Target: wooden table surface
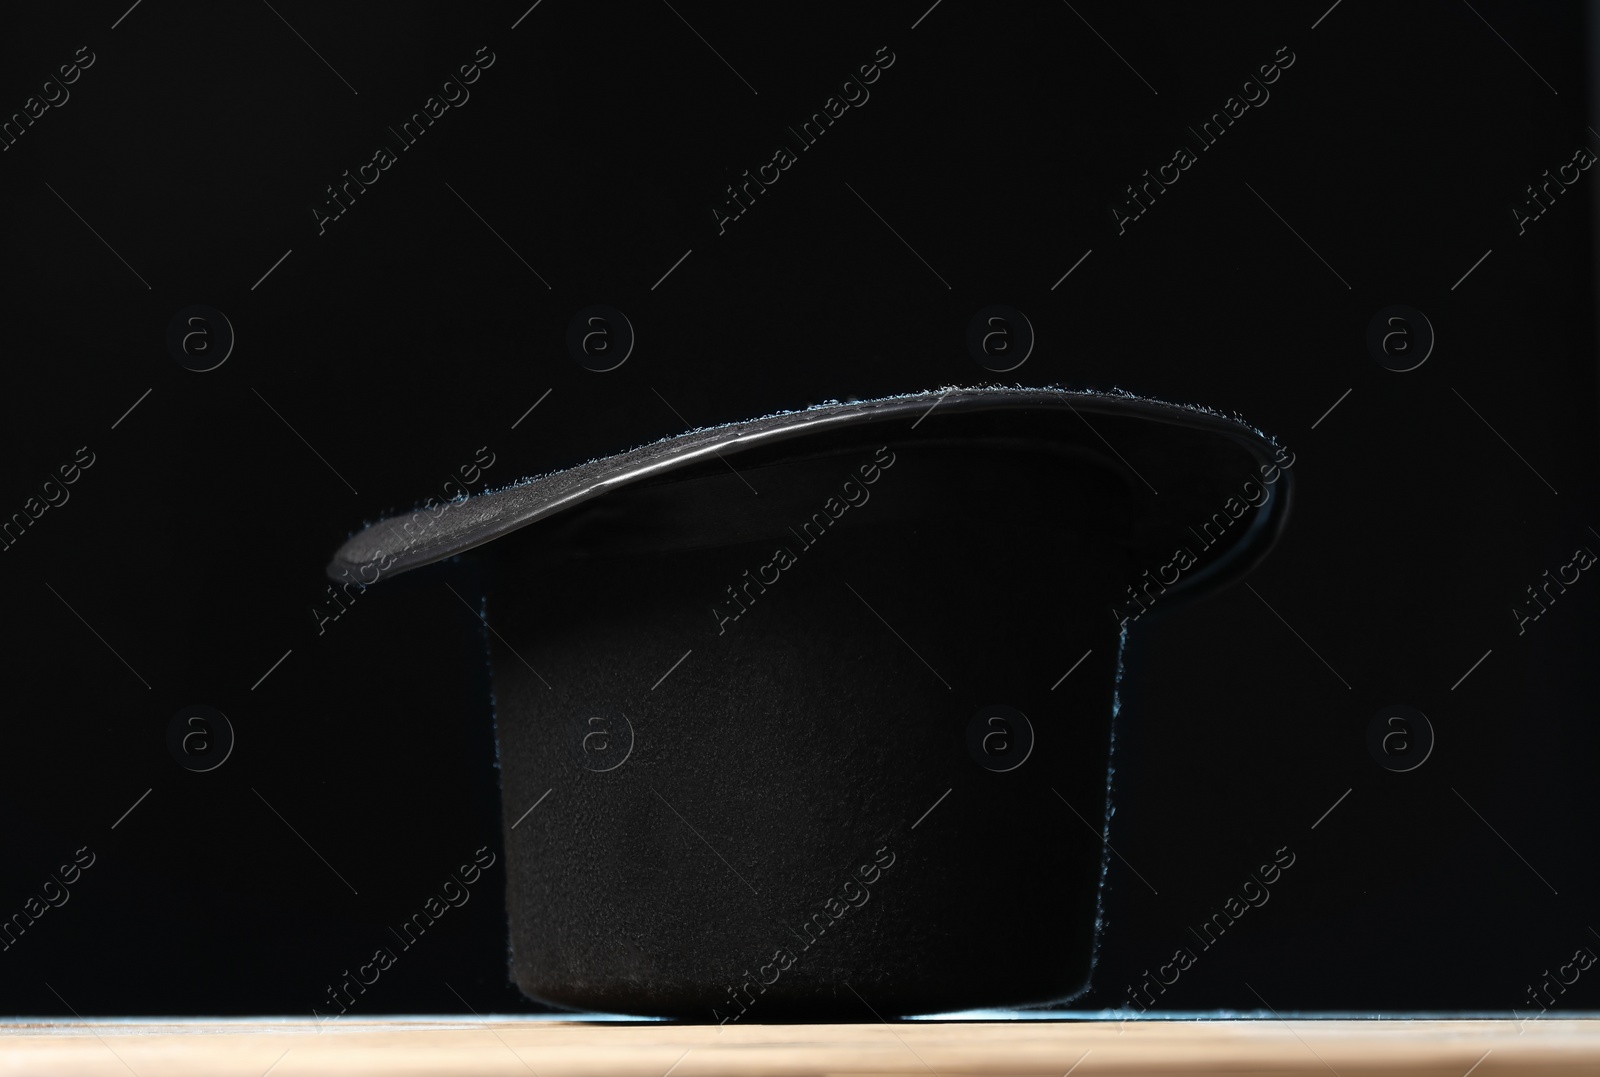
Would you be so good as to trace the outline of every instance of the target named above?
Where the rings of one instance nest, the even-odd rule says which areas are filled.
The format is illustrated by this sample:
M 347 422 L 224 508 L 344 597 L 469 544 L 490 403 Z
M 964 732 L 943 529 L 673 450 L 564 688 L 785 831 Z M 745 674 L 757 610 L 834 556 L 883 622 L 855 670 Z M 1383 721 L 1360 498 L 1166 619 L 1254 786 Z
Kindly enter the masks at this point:
M 603 1024 L 540 1020 L 447 1021 L 419 1018 L 357 1024 L 262 1020 L 137 1023 L 122 1021 L 0 1024 L 0 1074 L 168 1075 L 305 1077 L 326 1074 L 445 1075 L 647 1075 L 974 1074 L 1133 1075 L 1182 1073 L 1270 1075 L 1285 1074 L 1486 1077 L 1600 1074 L 1600 1020 L 1460 1021 L 1210 1021 L 1048 1022 L 707 1026 Z

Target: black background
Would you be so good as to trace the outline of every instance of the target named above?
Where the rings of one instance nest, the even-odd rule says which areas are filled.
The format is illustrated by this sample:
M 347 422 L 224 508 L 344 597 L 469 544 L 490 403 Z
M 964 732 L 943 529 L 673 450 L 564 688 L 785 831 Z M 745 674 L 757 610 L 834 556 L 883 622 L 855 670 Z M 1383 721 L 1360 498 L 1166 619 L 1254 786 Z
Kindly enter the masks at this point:
M 1591 120 L 1583 6 L 1501 2 L 1188 4 L 1075 2 L 848 7 L 542 3 L 525 5 L 140 2 L 15 6 L 0 18 L 0 106 L 8 114 L 84 44 L 95 62 L 0 160 L 5 267 L 0 512 L 9 518 L 85 445 L 96 461 L 0 558 L 7 630 L 0 915 L 12 916 L 80 846 L 96 855 L 65 904 L 0 953 L 0 1011 L 24 1015 L 307 1014 L 460 864 L 501 841 L 483 647 L 466 564 L 384 583 L 317 630 L 327 558 L 352 529 L 433 495 L 486 445 L 494 486 L 700 426 L 818 402 L 995 380 L 965 349 L 967 319 L 991 302 L 1022 309 L 1038 334 L 1033 355 L 1006 383 L 1125 390 L 1239 413 L 1295 451 L 1298 501 L 1282 544 L 1248 582 L 1173 617 L 1140 620 L 1127 652 L 1103 949 L 1094 988 L 1073 1010 L 1113 1009 L 1277 848 L 1297 857 L 1272 894 L 1160 998 L 1155 1011 L 1534 1012 L 1526 990 L 1595 936 L 1595 582 L 1589 572 L 1521 636 L 1510 607 L 1597 535 L 1591 172 L 1520 233 L 1511 210 L 1541 174 L 1600 144 Z M 354 1006 L 352 1014 L 537 1011 L 507 981 L 500 867 Z M 720 235 L 711 207 L 883 45 L 895 55 L 869 94 Z M 320 235 L 310 208 L 484 44 L 495 61 L 428 133 Z M 1120 235 L 1111 208 L 1284 45 L 1295 61 L 1229 132 Z M 165 748 L 169 719 L 196 702 L 222 709 L 238 734 L 229 761 L 209 774 L 182 770 Z M 594 374 L 567 354 L 568 320 L 592 302 L 624 310 L 639 341 L 620 369 Z M 196 302 L 224 311 L 238 335 L 227 363 L 205 374 L 182 368 L 164 343 L 174 312 Z M 1391 303 L 1423 310 L 1439 341 L 1420 369 L 1393 374 L 1367 352 L 1367 321 Z M 1429 715 L 1438 744 L 1419 770 L 1391 774 L 1365 748 L 1369 720 L 1395 702 Z M 970 929 L 995 935 L 998 960 L 1026 960 L 1002 909 L 972 908 Z M 1557 1004 L 1593 1009 L 1600 972 L 1588 972 Z M 1033 820 L 1044 856 L 1061 818 Z

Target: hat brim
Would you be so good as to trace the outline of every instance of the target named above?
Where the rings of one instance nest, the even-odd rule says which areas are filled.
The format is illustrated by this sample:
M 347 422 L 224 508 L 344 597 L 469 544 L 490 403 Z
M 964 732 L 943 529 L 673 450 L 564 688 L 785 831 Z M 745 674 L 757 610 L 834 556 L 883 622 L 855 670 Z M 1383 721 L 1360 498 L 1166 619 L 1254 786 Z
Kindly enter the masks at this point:
M 1198 566 L 1167 589 L 1191 595 L 1213 589 L 1249 571 L 1268 551 L 1285 524 L 1291 499 L 1293 457 L 1271 438 L 1241 420 L 1208 409 L 1116 393 L 1045 388 L 976 387 L 935 390 L 857 402 L 833 403 L 692 431 L 543 476 L 378 521 L 348 538 L 326 568 L 330 579 L 366 584 L 452 557 L 616 491 L 646 483 L 669 482 L 706 465 L 736 467 L 739 457 L 769 459 L 786 451 L 804 452 L 837 437 L 880 440 L 907 447 L 921 440 L 945 442 L 975 430 L 1003 429 L 1011 440 L 1057 449 L 1081 448 L 1123 474 L 1144 505 L 1138 534 L 1128 540 L 1151 558 L 1178 545 L 1205 550 Z

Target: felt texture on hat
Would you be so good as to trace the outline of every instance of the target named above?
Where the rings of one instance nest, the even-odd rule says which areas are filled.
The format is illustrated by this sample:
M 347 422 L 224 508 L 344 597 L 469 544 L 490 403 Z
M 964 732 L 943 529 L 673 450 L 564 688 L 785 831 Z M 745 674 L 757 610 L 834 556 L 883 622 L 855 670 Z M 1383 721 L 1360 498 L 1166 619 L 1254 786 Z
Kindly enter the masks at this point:
M 491 655 L 504 813 L 512 977 L 529 996 L 561 1006 L 704 1021 L 875 1020 L 863 999 L 885 1016 L 1060 1000 L 1085 987 L 1096 951 L 1120 628 L 1108 611 L 1137 564 L 1106 524 L 1139 503 L 1112 459 L 961 441 L 860 448 L 745 469 L 759 497 L 717 462 L 691 480 L 619 491 L 554 522 L 505 537 L 484 577 L 485 645 Z M 981 710 L 998 703 L 1026 716 L 1034 744 L 1015 770 L 990 771 L 973 756 L 972 727 Z M 704 524 L 702 508 L 738 505 L 737 529 Z M 661 499 L 689 502 L 682 514 L 661 515 Z

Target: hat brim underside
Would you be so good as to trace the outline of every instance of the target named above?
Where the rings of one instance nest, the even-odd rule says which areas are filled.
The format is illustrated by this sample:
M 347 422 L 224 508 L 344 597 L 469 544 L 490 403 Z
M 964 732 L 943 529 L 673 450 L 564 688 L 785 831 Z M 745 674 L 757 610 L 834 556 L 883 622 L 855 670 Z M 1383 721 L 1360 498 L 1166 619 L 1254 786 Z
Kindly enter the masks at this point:
M 713 466 L 739 469 L 740 459 L 769 461 L 788 452 L 809 453 L 825 443 L 868 440 L 911 452 L 918 441 L 946 442 L 972 433 L 1002 430 L 1017 444 L 1053 450 L 1080 448 L 1120 472 L 1145 507 L 1139 535 L 1127 539 L 1151 558 L 1180 546 L 1207 551 L 1176 589 L 1191 593 L 1212 589 L 1245 573 L 1265 555 L 1284 525 L 1290 503 L 1292 456 L 1245 422 L 1208 410 L 1127 395 L 1046 388 L 984 388 L 938 390 L 851 403 L 834 403 L 689 432 L 544 476 L 375 522 L 346 540 L 327 567 L 329 578 L 366 584 L 449 558 L 619 490 L 644 484 L 668 483 Z

